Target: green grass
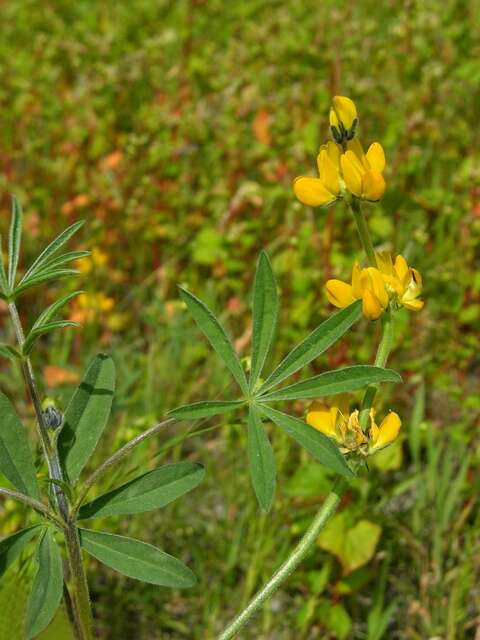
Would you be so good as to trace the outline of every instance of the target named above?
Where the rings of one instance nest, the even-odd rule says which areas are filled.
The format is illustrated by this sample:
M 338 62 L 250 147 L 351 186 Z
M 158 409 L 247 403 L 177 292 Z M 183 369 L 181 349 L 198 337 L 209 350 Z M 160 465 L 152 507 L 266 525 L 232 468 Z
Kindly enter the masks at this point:
M 369 562 L 347 575 L 334 555 L 320 548 L 243 633 L 242 638 L 414 640 L 437 637 L 453 640 L 475 638 L 480 606 L 478 544 L 479 436 L 480 401 L 478 397 L 480 293 L 478 254 L 480 231 L 480 134 L 479 8 L 477 0 L 414 0 L 408 3 L 260 1 L 226 3 L 215 0 L 95 3 L 89 0 L 42 2 L 12 0 L 2 7 L 0 58 L 2 236 L 7 226 L 8 191 L 18 193 L 27 216 L 26 255 L 31 257 L 50 236 L 78 218 L 87 219 L 79 248 L 96 246 L 106 253 L 109 261 L 81 279 L 80 286 L 90 292 L 104 291 L 115 299 L 114 311 L 100 315 L 79 334 L 68 333 L 43 341 L 34 362 L 39 371 L 48 362 L 80 371 L 97 349 L 112 351 L 120 376 L 113 421 L 92 464 L 175 406 L 194 400 L 231 397 L 224 370 L 179 303 L 176 284 L 185 284 L 221 313 L 243 356 L 249 349 L 249 299 L 256 256 L 261 248 L 268 249 L 283 295 L 275 362 L 331 312 L 322 289 L 328 277 L 347 278 L 359 252 L 354 224 L 342 203 L 327 211 L 307 209 L 294 200 L 290 182 L 296 175 L 314 172 L 317 147 L 326 136 L 329 101 L 336 92 L 353 97 L 360 112 L 360 134 L 365 143 L 380 140 L 387 153 L 387 193 L 381 204 L 366 208 L 375 244 L 404 254 L 424 277 L 426 308 L 419 315 L 400 313 L 390 365 L 401 372 L 406 384 L 382 390 L 378 405 L 398 411 L 403 421 L 401 445 L 355 484 L 341 507 L 354 524 L 363 518 L 381 527 L 381 536 Z M 100 638 L 212 638 L 284 558 L 328 490 L 331 478 L 276 430 L 271 432 L 279 468 L 279 486 L 272 514 L 260 516 L 247 476 L 245 424 L 232 423 L 179 424 L 142 448 L 111 480 L 112 485 L 134 472 L 146 456 L 151 467 L 161 460 L 191 459 L 206 464 L 207 480 L 192 494 L 156 514 L 105 521 L 105 528 L 157 543 L 190 564 L 201 580 L 192 592 L 173 592 L 128 580 L 90 560 L 88 570 Z M 312 373 L 349 363 L 370 363 L 376 346 L 376 329 L 364 321 L 310 368 Z M 15 602 L 1 620 L 14 640 L 28 579 L 11 572 L 11 592 L 3 585 L 0 602 Z M 5 362 L 0 371 L 0 383 L 31 422 L 30 410 L 19 402 L 20 372 Z M 23 523 L 24 511 L 0 508 L 0 531 L 12 531 Z M 31 322 L 46 303 L 34 290 L 20 311 Z M 175 445 L 178 434 L 211 426 L 218 428 Z M 64 401 L 72 389 L 66 386 L 46 390 Z M 12 337 L 2 308 L 2 340 Z

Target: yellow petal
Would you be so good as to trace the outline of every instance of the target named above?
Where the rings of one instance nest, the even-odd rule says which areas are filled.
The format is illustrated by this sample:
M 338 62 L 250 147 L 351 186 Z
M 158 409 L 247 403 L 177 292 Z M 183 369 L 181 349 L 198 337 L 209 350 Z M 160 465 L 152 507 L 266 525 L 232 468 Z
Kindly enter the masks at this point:
M 366 157 L 372 171 L 379 173 L 383 173 L 385 166 L 385 155 L 384 151 L 382 147 L 378 142 L 373 142 L 370 146 L 366 154 Z
M 332 405 L 338 408 L 338 413 L 345 419 L 349 417 L 350 400 L 350 394 L 346 393 L 342 393 L 337 395 L 332 398 Z
M 356 298 L 354 296 L 352 286 L 340 280 L 333 279 L 327 281 L 326 286 L 327 297 L 331 304 L 339 308 L 343 308 L 354 302 Z
M 383 311 L 383 309 L 379 301 L 369 289 L 364 290 L 362 307 L 363 313 L 367 318 L 371 320 L 375 320 L 379 318 Z
M 384 274 L 390 276 L 393 274 L 393 265 L 392 258 L 390 253 L 386 251 L 382 252 L 377 252 L 375 255 L 378 269 Z
M 419 311 L 423 308 L 424 304 L 424 301 L 419 299 L 407 300 L 403 300 L 402 298 L 401 302 L 403 306 L 411 310 L 415 311 Z
M 412 268 L 410 270 L 413 282 L 417 288 L 419 293 L 422 291 L 423 285 L 422 276 L 416 269 Z
M 382 174 L 374 171 L 369 171 L 362 177 L 362 197 L 367 200 L 374 202 L 380 200 L 384 194 L 386 189 L 386 184 Z
M 335 113 L 337 118 L 343 125 L 346 131 L 350 130 L 355 120 L 358 119 L 356 107 L 352 100 L 344 96 L 335 96 L 332 101 L 334 113 Z
M 358 161 L 352 151 L 348 151 L 341 156 L 341 165 L 343 177 L 347 188 L 352 194 L 360 198 L 362 194 L 362 182 L 361 173 L 358 168 Z
M 306 415 L 306 423 L 328 436 L 337 439 L 336 428 L 336 416 L 337 410 L 333 407 L 331 408 L 324 404 L 318 401 L 314 401 L 309 408 Z
M 337 115 L 335 111 L 332 106 L 329 113 L 329 118 L 330 126 L 334 127 L 339 128 L 339 120 Z
M 352 275 L 352 279 L 351 279 L 353 294 L 356 299 L 360 299 L 362 297 L 361 280 L 361 269 L 357 261 L 353 264 Z
M 408 265 L 405 259 L 402 255 L 397 255 L 394 266 L 398 279 L 403 282 L 409 271 Z
M 340 169 L 340 158 L 342 151 L 340 146 L 336 143 L 332 141 L 328 141 L 323 147 L 325 148 L 330 159 L 336 168 Z
M 301 176 L 294 180 L 293 187 L 296 197 L 304 204 L 312 207 L 325 205 L 335 200 L 335 196 L 330 193 L 320 179 L 311 177 Z
M 347 142 L 347 149 L 353 152 L 360 165 L 362 172 L 366 171 L 370 169 L 370 167 L 367 162 L 360 140 L 357 137 Z
M 394 442 L 398 435 L 401 425 L 401 421 L 397 413 L 391 411 L 383 420 L 380 426 L 376 437 L 373 442 L 373 447 L 369 450 L 376 451 Z
M 319 171 L 322 182 L 330 193 L 338 197 L 340 191 L 339 174 L 338 168 L 334 165 L 329 156 L 326 149 L 321 149 L 319 156 Z
M 381 305 L 384 309 L 387 307 L 389 299 L 387 289 L 386 289 L 384 280 L 380 271 L 373 267 L 368 267 L 365 271 L 369 277 L 367 286 L 379 301 Z

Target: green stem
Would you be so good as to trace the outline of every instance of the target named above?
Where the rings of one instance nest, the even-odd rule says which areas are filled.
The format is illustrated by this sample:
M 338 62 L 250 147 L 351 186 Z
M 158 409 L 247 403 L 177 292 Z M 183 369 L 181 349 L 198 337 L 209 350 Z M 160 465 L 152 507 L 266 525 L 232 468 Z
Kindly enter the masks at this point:
M 63 530 L 65 529 L 66 523 L 54 513 L 51 512 L 45 504 L 35 499 L 18 492 L 6 488 L 0 487 L 0 495 L 20 502 L 28 506 L 50 521 L 58 527 Z
M 295 570 L 315 544 L 319 534 L 330 518 L 335 512 L 342 496 L 348 486 L 347 482 L 343 477 L 336 480 L 332 490 L 325 500 L 308 529 L 287 559 L 256 595 L 252 599 L 245 609 L 228 625 L 218 638 L 218 640 L 229 640 L 235 637 L 240 630 L 250 619 L 253 615 L 262 605 L 282 584 Z
M 370 266 L 377 267 L 377 263 L 374 250 L 373 245 L 365 218 L 357 198 L 353 198 L 350 204 L 350 208 L 354 217 L 361 242 L 367 256 Z
M 83 564 L 81 549 L 76 524 L 70 517 L 68 501 L 60 485 L 54 484 L 53 491 L 58 510 L 65 523 L 64 530 L 68 563 L 71 575 L 72 601 L 76 636 L 78 640 L 91 640 L 93 621 L 90 604 L 88 585 Z M 62 482 L 63 478 L 60 463 L 56 449 L 50 439 L 48 428 L 45 422 L 39 393 L 32 365 L 28 357 L 22 360 L 23 371 L 30 397 L 35 410 L 37 421 L 37 428 L 43 451 L 47 463 L 50 479 Z M 22 350 L 25 338 L 19 315 L 15 303 L 11 302 L 8 307 L 20 349 Z

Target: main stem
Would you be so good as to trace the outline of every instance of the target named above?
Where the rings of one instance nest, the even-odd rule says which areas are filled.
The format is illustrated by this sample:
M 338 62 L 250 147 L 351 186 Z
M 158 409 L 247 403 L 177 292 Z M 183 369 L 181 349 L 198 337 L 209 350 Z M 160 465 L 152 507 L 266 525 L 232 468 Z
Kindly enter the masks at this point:
M 342 477 L 336 480 L 332 490 L 325 500 L 310 526 L 293 551 L 287 559 L 257 594 L 253 598 L 247 606 L 228 626 L 218 638 L 218 640 L 229 640 L 235 636 L 261 606 L 281 585 L 295 570 L 315 544 L 319 534 L 330 518 L 335 512 L 343 494 L 348 486 L 348 482 Z
M 77 640 L 91 640 L 93 622 L 87 581 L 83 563 L 79 538 L 76 523 L 70 517 L 68 501 L 61 487 L 57 482 L 53 486 L 53 491 L 58 510 L 65 524 L 64 531 L 68 564 L 70 572 L 73 610 L 75 625 L 75 633 Z M 56 447 L 52 444 L 42 409 L 40 397 L 32 365 L 29 357 L 22 359 L 22 368 L 31 400 L 34 407 L 37 420 L 37 428 L 43 451 L 47 464 L 50 479 L 62 482 L 63 477 Z M 15 303 L 11 302 L 8 307 L 20 349 L 24 347 L 25 338 L 19 315 Z
M 377 263 L 374 249 L 366 221 L 357 199 L 353 198 L 350 204 L 350 208 L 356 223 L 358 233 L 363 247 L 367 256 L 370 266 L 377 267 Z

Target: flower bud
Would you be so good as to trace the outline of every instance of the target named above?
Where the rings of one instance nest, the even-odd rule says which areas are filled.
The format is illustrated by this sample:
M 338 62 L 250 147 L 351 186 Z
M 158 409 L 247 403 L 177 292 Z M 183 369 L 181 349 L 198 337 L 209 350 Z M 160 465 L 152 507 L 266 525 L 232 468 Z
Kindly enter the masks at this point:
M 342 96 L 335 96 L 332 101 L 332 105 L 329 118 L 333 139 L 339 144 L 352 139 L 354 137 L 358 121 L 357 111 L 354 102 L 349 98 Z

